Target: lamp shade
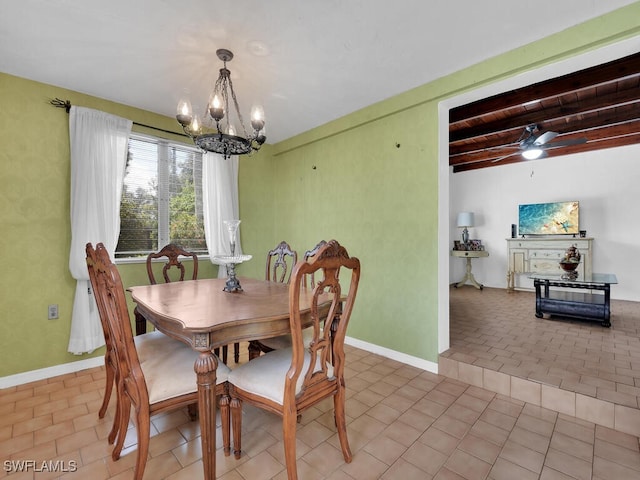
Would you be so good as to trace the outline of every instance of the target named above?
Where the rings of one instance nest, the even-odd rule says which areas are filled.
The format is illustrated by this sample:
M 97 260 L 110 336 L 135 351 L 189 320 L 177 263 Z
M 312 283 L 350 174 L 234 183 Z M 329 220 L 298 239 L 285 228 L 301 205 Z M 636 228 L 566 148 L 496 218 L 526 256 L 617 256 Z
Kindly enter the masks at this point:
M 457 227 L 470 227 L 474 226 L 474 213 L 472 212 L 461 212 L 458 214 L 457 221 Z

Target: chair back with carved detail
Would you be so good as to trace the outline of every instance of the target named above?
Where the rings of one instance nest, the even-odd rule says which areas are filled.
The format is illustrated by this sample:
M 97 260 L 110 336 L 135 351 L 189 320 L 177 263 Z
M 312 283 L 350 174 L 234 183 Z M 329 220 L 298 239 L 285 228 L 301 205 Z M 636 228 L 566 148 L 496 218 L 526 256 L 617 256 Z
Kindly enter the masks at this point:
M 231 398 L 232 424 L 241 419 L 241 402 L 246 402 L 281 416 L 283 421 L 283 439 L 288 480 L 297 480 L 296 455 L 296 432 L 298 415 L 329 397 L 334 397 L 334 418 L 344 460 L 350 463 L 352 456 L 347 437 L 345 407 L 346 396 L 344 375 L 345 365 L 344 343 L 348 324 L 352 312 L 360 278 L 360 262 L 334 239 L 320 246 L 317 252 L 306 260 L 296 264 L 292 272 L 289 290 L 289 307 L 291 334 L 291 347 L 272 351 L 233 369 L 229 375 L 229 390 Z M 304 277 L 315 273 L 317 280 L 312 290 L 304 286 Z M 241 439 L 234 436 L 234 454 L 239 458 L 241 451 Z M 349 270 L 350 280 L 343 285 L 341 279 L 349 276 L 339 274 L 341 270 Z M 312 338 L 308 342 L 303 333 L 304 329 L 312 331 Z M 331 323 L 336 328 L 328 328 Z
M 322 240 L 313 248 L 305 252 L 303 259 L 306 263 L 311 257 L 315 256 L 321 247 L 326 244 L 326 240 Z M 307 285 L 307 279 L 309 280 L 311 289 L 315 287 L 315 272 L 312 272 L 311 274 L 304 276 L 303 280 L 305 288 Z
M 284 283 L 289 283 L 293 267 L 297 262 L 297 252 L 291 249 L 288 243 L 282 240 L 274 249 L 270 250 L 267 254 L 265 275 L 265 279 L 269 281 Z
M 187 251 L 183 248 L 174 244 L 168 244 L 162 248 L 159 252 L 149 254 L 146 261 L 148 277 L 151 284 L 157 283 L 152 267 L 153 259 L 166 258 L 167 260 L 162 269 L 162 274 L 165 282 L 168 283 L 172 281 L 170 272 L 173 266 L 179 271 L 179 281 L 185 280 L 186 270 L 184 264 L 180 261 L 180 257 L 191 258 L 193 263 L 191 279 L 196 281 L 198 274 L 198 258 L 195 253 Z

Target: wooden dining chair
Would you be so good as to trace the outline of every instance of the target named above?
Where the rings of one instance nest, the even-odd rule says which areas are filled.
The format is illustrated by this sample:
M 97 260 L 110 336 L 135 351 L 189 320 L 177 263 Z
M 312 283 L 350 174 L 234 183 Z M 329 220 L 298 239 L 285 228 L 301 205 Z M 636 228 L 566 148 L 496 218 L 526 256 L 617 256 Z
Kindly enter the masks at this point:
M 116 417 L 118 424 L 115 445 L 111 455 L 114 461 L 119 459 L 123 447 L 132 406 L 133 406 L 138 448 L 134 473 L 134 480 L 142 480 L 149 449 L 151 416 L 161 412 L 186 407 L 197 403 L 198 395 L 194 366 L 198 353 L 190 348 L 166 348 L 167 344 L 163 345 L 147 343 L 139 347 L 135 344 L 122 282 L 117 268 L 111 261 L 104 245 L 100 243 L 94 248 L 90 243 L 86 245 L 87 264 L 90 278 L 101 320 L 107 328 L 113 364 L 117 398 Z M 219 398 L 224 454 L 230 455 L 230 419 L 227 377 L 230 370 L 223 363 L 218 362 L 216 392 Z
M 98 309 L 105 342 L 105 363 L 106 381 L 103 401 L 98 413 L 99 418 L 104 418 L 112 395 L 113 385 L 117 382 L 116 378 L 118 365 L 116 358 L 115 346 L 107 320 L 107 316 L 102 298 L 96 294 L 95 289 L 97 287 L 94 264 L 87 259 L 88 271 Z M 158 331 L 136 334 L 134 341 L 140 362 L 144 363 L 146 359 L 158 352 L 179 349 L 191 350 L 189 346 L 179 341 L 165 335 Z M 116 410 L 112 428 L 107 438 L 110 445 L 115 442 L 120 424 L 119 420 L 121 412 L 121 403 L 116 394 Z M 194 405 L 190 405 L 189 412 L 190 417 L 193 421 L 196 415 Z
M 150 284 L 157 284 L 156 275 L 154 272 L 154 264 L 156 259 L 166 259 L 161 271 L 165 284 L 174 281 L 184 281 L 187 271 L 184 265 L 180 260 L 180 257 L 189 258 L 192 260 L 190 280 L 196 280 L 198 276 L 198 258 L 197 254 L 190 252 L 179 246 L 174 244 L 168 244 L 159 251 L 150 253 L 146 259 L 146 268 Z M 135 308 L 134 312 L 136 324 L 136 336 L 146 332 L 146 320 Z
M 234 454 L 238 459 L 241 454 L 241 436 L 236 434 L 237 422 L 241 421 L 243 401 L 282 417 L 284 452 L 289 480 L 297 480 L 296 453 L 296 430 L 298 414 L 329 397 L 333 397 L 335 424 L 344 459 L 348 464 L 352 458 L 347 436 L 345 410 L 345 360 L 344 343 L 346 331 L 355 300 L 360 277 L 360 262 L 356 257 L 349 257 L 346 249 L 333 239 L 321 247 L 315 256 L 300 262 L 294 267 L 289 290 L 290 322 L 292 341 L 291 348 L 277 350 L 267 353 L 232 370 L 228 377 L 232 420 L 234 431 Z M 303 286 L 304 276 L 321 271 L 322 276 L 311 291 Z M 341 269 L 348 269 L 351 274 L 347 292 L 343 293 L 339 273 Z M 305 347 L 302 331 L 308 324 L 313 333 L 311 342 Z M 335 330 L 325 327 L 326 323 L 335 323 Z
M 144 363 L 148 357 L 158 352 L 179 349 L 192 350 L 189 346 L 179 341 L 165 335 L 158 331 L 146 332 L 146 321 L 143 317 L 142 322 L 144 331 L 140 331 L 136 324 L 137 333 L 134 339 L 140 362 Z M 98 305 L 105 342 L 105 366 L 106 378 L 105 391 L 102 404 L 98 412 L 99 418 L 104 418 L 111 398 L 117 367 L 113 343 L 107 322 L 106 315 L 102 305 Z M 109 443 L 113 444 L 118 433 L 120 406 L 120 402 L 117 402 L 115 416 L 112 428 L 108 436 Z M 95 271 L 91 262 L 88 266 L 89 275 L 93 285 L 95 278 Z M 197 275 L 197 258 L 194 265 L 194 275 Z M 191 408 L 190 415 L 193 419 L 195 415 L 195 409 Z M 96 295 L 96 303 L 101 299 Z M 156 283 L 154 278 L 151 283 Z M 184 266 L 181 271 L 184 272 Z
M 297 252 L 291 249 L 290 245 L 285 241 L 281 241 L 276 247 L 267 253 L 266 262 L 265 279 L 269 281 L 284 283 L 289 283 L 293 268 L 297 262 Z
M 180 246 L 173 244 L 168 244 L 162 248 L 159 252 L 152 252 L 147 257 L 146 263 L 149 280 L 151 284 L 157 284 L 153 269 L 153 260 L 166 258 L 166 262 L 162 268 L 162 273 L 165 284 L 177 280 L 172 279 L 172 274 L 175 266 L 176 271 L 175 275 L 179 274 L 178 282 L 185 280 L 186 269 L 184 265 L 180 260 L 180 257 L 191 258 L 193 267 L 192 268 L 191 280 L 196 280 L 198 277 L 198 258 L 197 254 L 186 250 Z
M 289 244 L 285 241 L 281 241 L 276 247 L 268 252 L 266 257 L 265 280 L 274 282 L 285 283 L 289 283 L 293 268 L 297 262 L 297 252 L 291 248 Z M 290 335 L 283 335 L 277 337 L 261 340 L 253 340 L 249 342 L 248 350 L 249 360 L 256 358 L 262 353 L 266 353 L 279 348 L 285 348 L 291 345 Z
M 253 341 L 249 343 L 249 360 L 257 357 L 262 353 L 267 353 L 274 350 L 291 347 L 291 336 L 288 334 L 257 341 Z M 322 245 L 326 244 L 326 240 L 322 240 L 313 248 L 305 252 L 304 257 L 304 261 L 315 255 Z M 312 289 L 315 285 L 314 275 L 313 273 L 304 277 L 302 285 L 307 286 L 307 280 Z M 269 257 L 271 253 L 278 249 L 277 248 L 269 252 L 267 259 L 266 279 L 269 280 L 270 273 L 275 273 L 275 270 L 270 271 Z M 305 341 L 309 341 L 310 333 L 306 329 L 303 333 Z M 297 262 L 297 254 L 294 250 L 295 258 L 293 265 Z M 288 280 L 291 279 L 289 274 Z

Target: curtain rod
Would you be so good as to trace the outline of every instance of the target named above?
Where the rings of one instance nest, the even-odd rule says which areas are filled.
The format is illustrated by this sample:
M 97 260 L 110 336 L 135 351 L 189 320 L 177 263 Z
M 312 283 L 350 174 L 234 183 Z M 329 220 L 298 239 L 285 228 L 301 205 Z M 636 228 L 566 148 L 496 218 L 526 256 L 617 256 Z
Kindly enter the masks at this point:
M 60 108 L 64 108 L 68 114 L 72 105 L 69 100 L 64 100 L 57 98 L 50 100 L 50 104 L 55 107 Z M 133 121 L 133 124 L 138 126 L 155 130 L 170 134 L 188 137 L 186 134 L 168 130 L 148 125 L 140 123 Z

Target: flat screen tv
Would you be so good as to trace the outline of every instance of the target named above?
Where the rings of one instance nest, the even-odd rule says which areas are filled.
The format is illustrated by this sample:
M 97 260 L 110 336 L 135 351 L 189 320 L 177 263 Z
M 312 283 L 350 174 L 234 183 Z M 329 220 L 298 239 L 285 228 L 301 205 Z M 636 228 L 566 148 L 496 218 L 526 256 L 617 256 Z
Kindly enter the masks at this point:
M 531 235 L 578 235 L 579 231 L 579 201 L 572 201 L 570 202 L 560 202 L 533 204 L 527 204 L 519 205 L 519 225 L 518 232 L 520 236 Z

